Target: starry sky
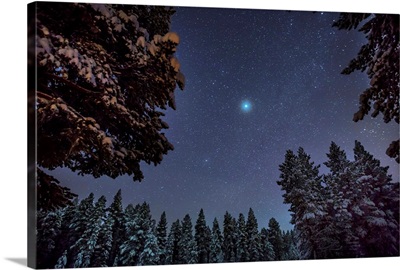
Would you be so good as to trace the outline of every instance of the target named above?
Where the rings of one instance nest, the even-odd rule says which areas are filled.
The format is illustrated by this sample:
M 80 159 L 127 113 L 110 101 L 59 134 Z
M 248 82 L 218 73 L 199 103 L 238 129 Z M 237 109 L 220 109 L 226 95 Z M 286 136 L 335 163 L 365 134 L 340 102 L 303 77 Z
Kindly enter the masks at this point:
M 286 150 L 291 149 L 296 152 L 301 145 L 316 164 L 324 163 L 331 141 L 335 141 L 348 155 L 351 160 L 355 140 L 360 140 L 367 150 L 387 166 L 395 181 L 399 180 L 398 165 L 384 154 L 388 145 L 398 137 L 398 125 L 394 123 L 385 124 L 380 116 L 374 119 L 369 117 L 357 123 L 352 122 L 352 118 L 358 107 L 358 97 L 368 86 L 369 80 L 365 74 L 358 72 L 348 75 L 340 75 L 341 71 L 357 53 L 361 45 L 366 42 L 365 37 L 356 31 L 340 31 L 330 25 L 339 17 L 339 13 L 298 11 L 294 12 L 240 9 L 194 8 L 179 7 L 172 18 L 171 31 L 177 32 L 181 41 L 176 54 L 186 78 L 186 87 L 184 91 L 176 90 L 177 111 L 167 110 L 164 120 L 171 126 L 165 133 L 176 149 L 166 155 L 162 163 L 156 167 L 143 164 L 142 168 L 145 178 L 143 182 L 133 182 L 131 177 L 123 176 L 114 180 L 107 177 L 96 179 L 90 176 L 80 177 L 64 168 L 50 172 L 82 199 L 92 192 L 97 196 L 106 195 L 110 204 L 117 190 L 121 188 L 124 205 L 149 202 L 153 217 L 157 220 L 165 209 L 169 224 L 189 213 L 194 223 L 201 207 L 204 211 L 208 226 L 216 216 L 222 226 L 224 212 L 229 211 L 235 218 L 241 213 L 247 214 L 250 207 L 254 210 L 260 227 L 267 227 L 270 217 L 277 219 L 283 230 L 291 229 L 289 207 L 283 204 L 282 192 L 276 182 L 279 178 L 279 164 L 283 163 Z M 325 167 L 321 166 L 320 173 L 328 172 Z

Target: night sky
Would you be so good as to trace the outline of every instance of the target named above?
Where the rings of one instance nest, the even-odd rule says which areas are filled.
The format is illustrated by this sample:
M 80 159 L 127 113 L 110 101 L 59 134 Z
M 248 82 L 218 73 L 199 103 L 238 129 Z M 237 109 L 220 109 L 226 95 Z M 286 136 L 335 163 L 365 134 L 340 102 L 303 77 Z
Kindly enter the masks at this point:
M 89 175 L 84 177 L 78 176 L 66 169 L 57 169 L 51 173 L 83 199 L 92 191 L 98 197 L 106 194 L 109 204 L 120 187 L 124 204 L 149 202 L 154 219 L 158 220 L 162 211 L 166 211 L 169 224 L 188 213 L 196 221 L 200 208 L 204 209 L 208 226 L 216 216 L 222 226 L 224 212 L 228 211 L 237 218 L 240 212 L 247 215 L 250 206 L 254 211 L 260 227 L 267 227 L 270 217 L 276 218 L 284 230 L 291 229 L 288 205 L 283 204 L 282 192 L 276 182 L 279 178 L 279 165 L 283 162 L 286 149 L 296 150 L 301 146 L 321 168 L 320 173 L 327 172 L 323 164 L 331 141 L 336 142 L 352 158 L 355 139 L 361 141 L 365 148 L 386 166 L 390 166 L 390 172 L 395 180 L 399 180 L 398 165 L 384 154 L 391 141 L 398 138 L 398 125 L 394 123 L 385 124 L 379 115 L 375 120 L 369 117 L 357 123 L 352 122 L 352 118 L 358 107 L 358 96 L 370 85 L 366 74 L 358 72 L 348 75 L 340 75 L 341 71 L 357 53 L 361 45 L 366 42 L 365 37 L 356 31 L 340 31 L 330 26 L 340 14 L 325 12 L 298 12 L 234 9 L 178 8 L 172 19 L 171 31 L 177 32 L 181 41 L 176 54 L 186 78 L 186 87 L 184 91 L 176 90 L 177 111 L 167 110 L 165 120 L 171 127 L 164 133 L 176 149 L 166 155 L 162 163 L 156 167 L 143 164 L 142 168 L 145 178 L 143 182 L 133 182 L 132 177 L 124 176 L 114 180 L 107 177 L 95 179 Z

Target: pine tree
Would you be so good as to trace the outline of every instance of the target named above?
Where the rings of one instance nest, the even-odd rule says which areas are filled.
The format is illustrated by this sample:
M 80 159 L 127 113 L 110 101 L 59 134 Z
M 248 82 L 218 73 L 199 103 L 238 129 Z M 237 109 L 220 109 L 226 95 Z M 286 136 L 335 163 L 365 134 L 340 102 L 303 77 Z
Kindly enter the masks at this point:
M 236 249 L 237 257 L 236 261 L 241 262 L 247 262 L 250 260 L 249 247 L 250 241 L 248 236 L 248 232 L 244 215 L 240 213 L 238 218 L 237 225 L 237 233 L 238 231 L 237 240 L 237 244 Z
M 205 217 L 203 209 L 201 209 L 198 216 L 195 227 L 195 239 L 197 247 L 198 255 L 198 263 L 208 263 L 208 262 L 210 243 L 211 240 L 208 232 L 208 228 L 206 224 Z
M 107 263 L 110 257 L 110 254 L 113 242 L 112 236 L 113 234 L 112 227 L 113 223 L 109 216 L 107 216 L 104 222 L 101 227 L 98 238 L 96 246 L 95 246 L 92 258 L 90 267 L 108 267 Z
M 180 240 L 180 248 L 181 246 L 180 255 L 181 263 L 184 264 L 192 264 L 197 263 L 198 254 L 197 249 L 196 242 L 193 236 L 193 228 L 191 219 L 189 215 L 187 214 L 184 218 L 182 222 L 182 236 Z
M 56 265 L 53 267 L 56 269 L 62 269 L 66 268 L 67 260 L 67 250 L 65 250 L 61 257 L 58 259 Z
M 284 202 L 291 204 L 290 209 L 292 216 L 291 222 L 295 225 L 295 229 L 298 239 L 299 247 L 303 258 L 319 258 L 317 252 L 320 249 L 319 244 L 319 239 L 320 235 L 316 234 L 318 222 L 326 213 L 322 189 L 323 189 L 322 178 L 319 174 L 319 166 L 314 166 L 314 162 L 310 161 L 310 156 L 305 153 L 304 149 L 300 147 L 296 156 L 288 149 L 284 163 L 280 165 L 281 176 L 281 180 L 277 182 L 286 193 L 284 195 Z
M 224 216 L 223 234 L 224 238 L 223 242 L 224 262 L 235 262 L 236 260 L 236 253 L 237 237 L 236 233 L 237 229 L 236 222 L 235 220 L 230 213 L 226 212 Z
M 388 167 L 382 167 L 379 161 L 366 151 L 360 142 L 356 141 L 354 151 L 354 161 L 349 161 L 344 152 L 335 143 L 331 143 L 328 159 L 325 165 L 332 171 L 328 174 L 324 175 L 322 180 L 318 173 L 318 166 L 314 166 L 307 154 L 300 148 L 296 157 L 290 150 L 286 154 L 284 163 L 280 165 L 281 179 L 278 183 L 286 193 L 284 195 L 284 201 L 291 204 L 292 222 L 295 226 L 294 231 L 301 258 L 321 258 L 391 256 L 399 255 L 399 227 L 399 184 L 392 182 L 391 176 L 387 174 Z M 292 253 L 297 254 L 296 250 L 292 248 Z
M 165 211 L 164 211 L 161 216 L 158 224 L 156 230 L 157 243 L 160 251 L 160 262 L 158 262 L 162 265 L 166 263 L 165 262 L 167 253 L 166 247 L 167 249 L 167 222 L 166 215 Z
M 269 220 L 267 233 L 268 237 L 268 240 L 271 244 L 273 248 L 274 254 L 274 260 L 278 261 L 283 259 L 283 245 L 282 232 L 281 232 L 279 223 L 273 217 Z
M 345 152 L 335 143 L 331 142 L 328 155 L 327 153 L 328 161 L 323 163 L 331 170 L 329 174 L 324 175 L 324 195 L 326 199 L 326 209 L 327 213 L 321 223 L 325 227 L 320 234 L 325 247 L 325 258 L 338 258 L 355 257 L 357 248 L 359 250 L 358 238 L 354 233 L 352 229 L 352 216 L 347 209 L 351 198 L 352 178 L 349 170 L 351 163 L 347 158 Z
M 212 230 L 211 234 L 210 251 L 210 257 L 209 262 L 212 263 L 220 263 L 224 261 L 223 253 L 222 248 L 223 239 L 222 236 L 217 219 L 215 218 L 214 218 Z
M 143 252 L 145 248 L 146 240 L 153 241 L 152 236 L 148 234 L 153 234 L 154 228 L 154 222 L 151 218 L 150 209 L 149 205 L 146 202 L 141 205 L 134 207 L 132 205 L 128 205 L 125 211 L 125 240 L 122 244 L 120 248 L 119 259 L 119 264 L 125 266 L 129 266 L 138 265 L 143 262 L 140 261 L 140 257 Z M 153 248 L 154 248 L 153 253 L 158 253 L 153 256 L 159 256 L 158 246 L 156 247 L 151 243 L 148 244 Z M 145 255 L 145 257 L 150 260 L 151 254 Z
M 153 234 L 151 230 L 150 229 L 147 233 L 145 240 L 144 246 L 139 256 L 138 264 L 136 265 L 155 265 L 159 264 L 160 258 L 160 250 L 157 243 L 157 239 L 155 235 Z
M 90 193 L 88 197 L 82 200 L 79 204 L 76 210 L 72 212 L 73 214 L 72 220 L 69 224 L 67 234 L 68 240 L 67 247 L 68 251 L 67 258 L 67 267 L 71 268 L 75 267 L 75 263 L 78 261 L 82 261 L 82 255 L 78 256 L 80 251 L 79 247 L 79 243 L 82 241 L 81 238 L 84 234 L 89 223 L 90 218 L 94 210 L 94 194 Z
M 179 219 L 172 223 L 169 235 L 168 236 L 167 243 L 166 264 L 180 264 L 182 260 L 181 258 L 181 254 L 182 246 L 181 248 L 182 228 Z
M 101 229 L 101 225 L 103 224 L 106 204 L 106 198 L 103 196 L 101 196 L 95 205 L 92 212 L 90 217 L 88 217 L 87 222 L 84 223 L 85 229 L 78 239 L 71 248 L 72 250 L 76 250 L 78 253 L 74 259 L 73 257 L 71 262 L 75 263 L 74 264 L 74 268 L 89 267 L 91 263 L 91 259 L 94 253 L 94 250 L 97 244 L 98 237 Z
M 399 200 L 398 193 L 398 185 L 393 184 L 391 176 L 387 174 L 388 168 L 380 166 L 380 161 L 376 159 L 368 152 L 364 148 L 360 142 L 356 141 L 354 151 L 354 156 L 355 160 L 352 167 L 352 176 L 354 180 L 352 184 L 352 189 L 354 198 L 351 202 L 350 208 L 353 218 L 354 229 L 360 239 L 361 251 L 361 256 L 399 256 L 399 225 L 398 214 L 399 208 L 398 204 Z
M 329 149 L 329 153 L 327 154 L 328 160 L 329 161 L 323 162 L 325 166 L 330 169 L 330 173 L 333 175 L 337 175 L 344 172 L 346 168 L 350 165 L 350 161 L 347 158 L 345 151 L 341 150 L 339 146 L 334 142 L 332 141 Z
M 37 215 L 37 268 L 48 268 L 55 265 L 57 258 L 55 253 L 58 242 L 61 234 L 62 216 L 62 210 L 57 210 L 48 212 L 39 211 Z
M 68 256 L 68 251 L 69 249 L 77 239 L 77 235 L 73 231 L 71 227 L 72 222 L 78 214 L 78 208 L 79 202 L 77 197 L 70 206 L 65 207 L 61 211 L 62 215 L 60 231 L 60 235 L 57 239 L 56 244 L 54 251 L 54 255 L 56 259 L 51 261 L 51 265 L 48 264 L 46 267 L 47 268 L 53 267 L 57 260 L 64 256 Z M 69 260 L 67 257 L 65 261 Z
M 108 215 L 108 219 L 110 223 L 111 227 L 112 235 L 112 244 L 109 257 L 107 261 L 107 265 L 111 267 L 116 262 L 116 258 L 119 252 L 119 248 L 122 243 L 122 233 L 124 229 L 123 218 L 124 218 L 123 214 L 122 199 L 121 189 L 119 189 L 115 195 L 113 201 L 108 209 L 109 214 Z
M 275 259 L 275 255 L 273 246 L 272 245 L 269 241 L 268 238 L 268 234 L 267 229 L 263 228 L 262 228 L 260 232 L 260 245 L 261 249 L 260 254 L 260 261 L 271 261 Z
M 294 236 L 294 231 L 287 231 L 282 233 L 283 245 L 283 254 L 282 259 L 285 260 L 296 260 L 300 259 L 300 254 L 295 243 Z
M 121 244 L 119 247 L 119 252 L 114 262 L 115 266 L 133 266 L 137 264 L 139 255 L 139 251 L 141 243 L 142 238 L 144 238 L 144 232 L 140 230 L 140 223 L 139 206 L 138 204 L 135 208 L 131 203 L 125 208 L 123 221 L 124 227 L 124 234 L 121 238 Z
M 260 254 L 261 250 L 259 234 L 258 229 L 258 223 L 253 210 L 250 208 L 248 213 L 248 217 L 246 225 L 246 228 L 248 240 L 248 247 L 249 261 L 259 261 L 260 259 Z

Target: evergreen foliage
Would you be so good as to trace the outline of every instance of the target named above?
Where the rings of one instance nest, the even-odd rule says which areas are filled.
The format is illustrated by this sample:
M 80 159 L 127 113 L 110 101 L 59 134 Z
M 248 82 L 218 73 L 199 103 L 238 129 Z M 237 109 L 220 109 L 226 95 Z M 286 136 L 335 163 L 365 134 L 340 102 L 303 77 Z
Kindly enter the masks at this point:
M 63 208 L 50 211 L 41 211 L 37 212 L 38 265 L 42 268 L 101 267 L 146 265 L 209 263 L 286 260 L 399 256 L 399 183 L 393 181 L 388 172 L 388 167 L 383 167 L 363 146 L 360 142 L 356 141 L 354 149 L 354 160 L 349 160 L 343 150 L 332 141 L 325 165 L 330 171 L 323 175 L 319 175 L 319 167 L 312 162 L 310 157 L 301 147 L 296 154 L 289 149 L 286 153 L 284 162 L 280 166 L 281 174 L 278 183 L 285 192 L 283 196 L 285 203 L 289 203 L 294 230 L 282 231 L 275 217 L 270 219 L 267 228 L 258 229 L 258 221 L 251 207 L 246 218 L 241 212 L 237 220 L 227 211 L 223 218 L 223 226 L 220 230 L 218 220 L 214 218 L 211 230 L 207 225 L 203 209 L 200 209 L 194 229 L 190 215 L 185 215 L 181 223 L 179 219 L 172 223 L 168 231 L 166 213 L 162 213 L 158 222 L 152 219 L 149 204 L 145 203 L 135 205 L 129 204 L 123 211 L 121 191 L 117 192 L 110 206 L 106 208 L 106 200 L 103 195 L 95 202 L 94 193 L 80 201 L 76 200 Z
M 198 255 L 198 263 L 207 263 L 209 260 L 210 246 L 211 236 L 209 230 L 209 229 L 206 224 L 205 217 L 203 209 L 201 209 L 195 226 L 195 239 L 197 247 Z
M 216 218 L 214 218 L 212 230 L 211 234 L 210 251 L 210 257 L 209 262 L 212 263 L 220 263 L 224 261 L 222 246 L 223 242 L 223 238 L 220 229 L 218 221 Z
M 399 184 L 393 182 L 391 177 L 388 173 L 388 167 L 382 167 L 379 161 L 366 151 L 360 142 L 356 141 L 354 149 L 354 161 L 349 161 L 339 146 L 332 142 L 327 156 L 329 160 L 324 163 L 330 170 L 329 174 L 318 176 L 318 166 L 314 166 L 307 154 L 300 147 L 297 157 L 292 151 L 288 150 L 285 157 L 285 161 L 280 166 L 281 175 L 278 183 L 286 193 L 283 195 L 285 203 L 289 203 L 292 214 L 292 222 L 295 226 L 295 238 L 301 258 L 343 258 L 387 256 L 399 256 Z
M 179 220 L 176 220 L 176 221 L 172 223 L 169 235 L 168 236 L 167 243 L 167 247 L 166 264 L 177 264 L 181 263 L 181 244 L 180 240 L 182 237 L 182 228 L 181 224 Z
M 246 225 L 247 237 L 247 243 L 248 257 L 249 261 L 258 261 L 260 260 L 261 252 L 261 246 L 258 228 L 258 223 L 253 210 L 254 209 L 250 208 L 248 213 L 248 217 Z
M 166 215 L 165 211 L 164 211 L 161 216 L 159 222 L 157 226 L 156 231 L 157 242 L 160 254 L 160 259 L 159 264 L 165 264 L 165 262 L 167 254 L 167 222 Z
M 175 12 L 171 7 L 153 6 L 100 4 L 84 3 L 62 3 L 40 2 L 35 4 L 35 48 L 37 68 L 36 97 L 35 101 L 37 125 L 37 165 L 50 170 L 60 167 L 66 167 L 81 175 L 89 174 L 97 178 L 104 175 L 114 178 L 126 174 L 132 176 L 133 180 L 140 181 L 144 178 L 140 165 L 141 161 L 155 165 L 160 164 L 164 155 L 174 148 L 163 132 L 169 125 L 162 120 L 166 108 L 176 109 L 174 90 L 184 88 L 184 77 L 180 70 L 180 63 L 174 55 L 179 43 L 178 35 L 169 31 L 171 17 Z M 38 170 L 38 195 L 42 198 L 40 208 L 64 207 L 75 195 L 41 170 Z
M 181 256 L 180 257 L 181 260 L 180 263 L 185 264 L 192 264 L 197 263 L 198 258 L 198 254 L 196 242 L 193 235 L 193 228 L 191 219 L 189 215 L 188 214 L 183 218 L 182 225 L 182 233 L 180 241 L 181 250 L 179 251 Z
M 119 248 L 122 243 L 122 234 L 124 227 L 123 220 L 124 216 L 122 204 L 122 194 L 121 189 L 119 189 L 113 199 L 113 201 L 108 209 L 109 214 L 107 218 L 110 224 L 112 233 L 112 243 L 109 256 L 107 260 L 107 266 L 113 266 L 116 261 L 117 256 L 119 252 Z
M 236 261 L 243 262 L 248 262 L 250 259 L 249 248 L 248 243 L 249 245 L 248 229 L 247 231 L 246 223 L 244 215 L 240 213 L 238 218 L 237 225 L 237 242 L 236 249 L 237 257 Z
M 359 109 L 354 115 L 353 120 L 356 122 L 363 119 L 372 109 L 371 117 L 376 117 L 380 114 L 383 115 L 383 121 L 387 123 L 393 120 L 399 125 L 399 81 L 400 77 L 399 68 L 399 50 L 400 46 L 399 39 L 399 16 L 396 14 L 389 14 L 341 13 L 339 19 L 332 24 L 335 28 L 348 30 L 355 29 L 365 34 L 367 41 L 360 49 L 357 56 L 351 60 L 347 67 L 342 72 L 342 74 L 350 74 L 357 70 L 367 73 L 370 80 L 370 86 L 359 96 Z M 399 139 L 391 143 L 386 152 L 390 157 L 394 158 L 399 164 Z
M 269 219 L 268 228 L 267 240 L 271 243 L 273 250 L 274 256 L 274 260 L 282 260 L 283 258 L 283 244 L 282 233 L 280 229 L 279 223 L 273 218 Z
M 260 256 L 260 261 L 271 261 L 275 259 L 275 255 L 274 248 L 271 243 L 268 239 L 268 234 L 267 229 L 263 228 L 262 228 L 260 232 L 260 245 L 261 249 Z
M 224 256 L 224 262 L 235 262 L 236 260 L 236 253 L 237 237 L 236 230 L 237 232 L 236 225 L 237 227 L 236 222 L 235 220 L 230 213 L 226 212 L 224 216 L 223 231 L 223 247 L 222 245 Z

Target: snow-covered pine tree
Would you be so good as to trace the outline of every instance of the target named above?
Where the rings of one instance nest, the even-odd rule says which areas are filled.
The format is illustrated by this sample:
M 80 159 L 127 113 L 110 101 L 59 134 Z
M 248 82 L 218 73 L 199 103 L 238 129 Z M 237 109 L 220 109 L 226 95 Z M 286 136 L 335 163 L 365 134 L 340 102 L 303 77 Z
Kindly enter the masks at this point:
M 69 226 L 71 226 L 72 222 L 76 217 L 78 211 L 78 207 L 79 203 L 78 198 L 74 198 L 72 205 L 66 207 L 61 210 L 62 214 L 62 217 L 60 231 L 60 236 L 57 238 L 55 250 L 54 249 L 55 262 L 53 261 L 44 268 L 52 268 L 59 258 L 64 255 L 65 251 L 69 252 L 68 251 L 70 247 L 76 241 L 77 237 L 73 232 L 73 229 Z M 67 252 L 65 255 L 68 256 Z
M 236 254 L 237 258 L 236 259 L 237 262 L 246 262 L 250 261 L 249 247 L 250 241 L 249 242 L 248 231 L 246 225 L 246 221 L 244 215 L 240 212 L 239 215 L 237 223 L 237 237 Z
M 113 201 L 108 209 L 108 219 L 110 223 L 111 227 L 112 235 L 112 245 L 110 250 L 110 254 L 107 260 L 107 266 L 114 266 L 115 261 L 117 256 L 119 252 L 119 248 L 123 240 L 122 240 L 124 228 L 123 220 L 124 216 L 122 204 L 122 194 L 120 188 L 115 195 Z
M 278 261 L 283 259 L 283 245 L 282 232 L 280 228 L 280 226 L 278 222 L 274 217 L 269 220 L 267 234 L 268 238 L 267 239 L 271 244 L 273 248 L 274 258 L 272 259 Z
M 88 218 L 85 224 L 85 228 L 84 232 L 80 235 L 79 239 L 71 247 L 71 249 L 78 253 L 75 258 L 71 258 L 71 262 L 74 264 L 74 268 L 89 267 L 91 264 L 91 259 L 94 254 L 94 250 L 97 244 L 98 237 L 102 226 L 104 223 L 106 204 L 106 200 L 105 196 L 101 196 L 96 203 L 91 214 Z
M 224 262 L 235 262 L 236 260 L 236 253 L 237 237 L 237 233 L 236 235 L 237 228 L 236 221 L 229 212 L 226 212 L 224 216 L 223 231 L 223 245 L 222 245 L 224 256 Z
M 37 116 L 37 162 L 40 167 L 51 169 L 58 167 L 66 167 L 81 174 L 90 174 L 97 178 L 104 175 L 114 178 L 126 174 L 133 176 L 134 180 L 143 180 L 143 174 L 140 168 L 140 162 L 159 164 L 167 152 L 173 149 L 162 130 L 168 128 L 168 124 L 161 120 L 167 107 L 176 108 L 174 93 L 177 87 L 184 89 L 184 77 L 180 70 L 180 65 L 174 54 L 179 43 L 178 34 L 169 32 L 170 18 L 174 12 L 172 8 L 157 6 L 117 5 L 82 3 L 58 3 L 42 2 L 36 4 L 36 43 L 37 80 L 36 84 L 37 96 L 36 100 Z M 68 196 L 63 196 L 59 201 L 69 200 Z
M 123 218 L 124 230 L 123 236 L 121 236 L 121 243 L 119 247 L 119 252 L 115 259 L 114 266 L 133 266 L 137 264 L 139 256 L 139 249 L 144 237 L 144 232 L 140 231 L 139 210 L 139 204 L 135 207 L 130 203 L 125 209 Z
M 208 259 L 210 250 L 210 242 L 211 240 L 208 232 L 208 228 L 206 224 L 205 217 L 203 209 L 201 209 L 199 213 L 198 218 L 195 225 L 195 239 L 197 248 L 198 256 L 198 263 L 208 263 Z
M 275 259 L 275 255 L 273 246 L 272 245 L 269 241 L 268 238 L 268 234 L 267 229 L 263 228 L 262 228 L 260 232 L 260 245 L 261 249 L 260 256 L 260 261 L 271 261 Z
M 125 233 L 126 231 L 125 240 L 121 246 L 119 256 L 119 261 L 122 266 L 130 266 L 137 265 L 142 262 L 140 262 L 140 256 L 144 250 L 144 247 L 146 243 L 146 239 L 150 239 L 152 237 L 148 234 L 153 234 L 154 229 L 155 221 L 151 219 L 150 208 L 148 204 L 145 201 L 142 205 L 138 205 L 134 207 L 130 204 L 125 211 Z M 158 246 L 157 247 L 157 256 L 159 255 Z M 149 243 L 151 245 L 155 248 L 153 244 Z
M 300 260 L 301 258 L 301 254 L 297 246 L 294 242 L 292 242 L 289 247 L 289 249 L 287 253 L 285 253 L 284 258 L 286 260 Z
M 139 260 L 137 264 L 138 265 L 155 265 L 159 264 L 160 260 L 160 250 L 157 243 L 157 239 L 155 235 L 153 234 L 152 230 L 148 230 L 147 234 L 146 234 L 144 246 L 139 256 Z
M 323 162 L 325 166 L 330 169 L 330 174 L 335 175 L 342 174 L 345 170 L 345 169 L 349 167 L 350 163 L 350 162 L 347 158 L 345 151 L 340 148 L 336 143 L 332 141 L 329 149 L 329 153 L 327 154 L 328 160 L 329 161 Z
M 49 268 L 55 265 L 57 258 L 55 252 L 61 233 L 62 217 L 62 210 L 55 210 L 49 212 L 39 211 L 37 214 L 37 225 L 36 229 L 37 235 L 37 268 Z
M 143 180 L 143 175 L 140 169 L 140 161 L 157 164 L 161 162 L 163 155 L 173 148 L 161 131 L 169 126 L 159 118 L 164 115 L 162 111 L 168 106 L 175 109 L 174 91 L 177 85 L 182 89 L 184 84 L 178 60 L 174 56 L 179 39 L 176 33 L 169 32 L 170 18 L 174 12 L 172 8 L 148 6 L 71 3 L 37 3 L 37 42 L 38 82 L 37 101 L 38 151 L 38 165 L 48 168 L 65 166 L 82 174 L 91 174 L 95 177 L 106 175 L 113 178 L 125 174 L 133 175 L 134 180 Z
M 291 222 L 295 225 L 295 229 L 298 239 L 299 249 L 304 259 L 311 258 L 319 258 L 318 250 L 320 250 L 319 243 L 319 239 L 320 235 L 317 227 L 320 219 L 326 214 L 324 199 L 322 195 L 322 178 L 319 174 L 319 165 L 314 167 L 314 162 L 310 161 L 310 156 L 305 153 L 304 149 L 300 146 L 297 157 L 289 149 L 285 156 L 285 162 L 279 166 L 281 173 L 280 178 L 281 180 L 277 182 L 286 193 L 284 195 L 284 202 L 290 204 L 290 210 L 292 213 L 292 218 Z
M 387 174 L 388 167 L 382 167 L 379 160 L 375 159 L 370 153 L 366 151 L 360 142 L 356 141 L 354 149 L 354 162 L 351 167 L 353 182 L 352 184 L 353 198 L 350 202 L 350 210 L 353 217 L 353 228 L 360 240 L 360 256 L 374 257 L 377 256 L 399 256 L 399 222 L 398 217 L 399 207 L 398 184 L 393 183 L 391 176 Z
M 71 212 L 73 215 L 72 219 L 68 225 L 66 237 L 68 238 L 68 243 L 67 250 L 68 248 L 67 259 L 67 263 L 66 267 L 73 268 L 76 260 L 78 259 L 79 249 L 78 242 L 82 241 L 81 237 L 84 235 L 87 225 L 88 227 L 90 217 L 94 210 L 94 194 L 90 193 L 87 198 L 83 199 L 79 204 L 76 210 Z
M 259 261 L 260 259 L 261 248 L 259 235 L 258 228 L 258 223 L 253 210 L 254 209 L 250 208 L 248 214 L 247 222 L 246 224 L 246 228 L 248 240 L 247 248 L 248 248 L 249 261 Z
M 283 234 L 282 235 L 283 243 L 283 253 L 282 260 L 299 260 L 300 258 L 300 254 L 295 243 L 294 235 L 294 231 L 292 230 L 281 233 Z
M 188 245 L 188 249 L 187 252 L 184 252 L 183 256 L 185 263 L 190 264 L 197 264 L 198 262 L 198 254 L 196 242 L 194 238 L 193 238 L 189 241 Z
M 157 242 L 159 249 L 160 255 L 160 259 L 159 264 L 164 265 L 165 263 L 166 258 L 167 254 L 167 222 L 165 210 L 161 215 L 159 222 L 157 225 L 156 232 Z
M 67 250 L 65 250 L 61 257 L 58 259 L 56 265 L 53 267 L 56 269 L 62 269 L 66 268 L 67 260 Z
M 196 242 L 193 235 L 193 229 L 192 222 L 190 216 L 186 214 L 182 222 L 182 235 L 180 241 L 180 255 L 181 263 L 184 264 L 192 264 L 197 263 L 198 257 Z
M 210 257 L 209 262 L 212 263 L 220 263 L 224 261 L 222 247 L 223 239 L 219 226 L 218 219 L 214 218 L 212 230 L 211 234 L 210 251 Z
M 108 215 L 105 219 L 105 220 L 100 229 L 100 230 L 96 245 L 92 256 L 91 263 L 90 267 L 107 267 L 108 265 L 108 261 L 110 257 L 110 253 L 112 248 L 113 240 L 112 236 L 113 234 L 112 228 L 113 222 Z
M 208 244 L 207 251 L 207 261 L 206 259 L 207 263 L 208 263 L 210 259 L 210 248 L 211 240 L 212 232 L 209 226 L 206 226 L 206 232 L 205 236 L 207 240 Z
M 326 242 L 323 244 L 324 248 L 325 258 L 349 258 L 358 256 L 356 252 L 359 248 L 358 238 L 352 228 L 352 215 L 348 210 L 348 206 L 353 195 L 352 190 L 353 182 L 350 170 L 351 163 L 347 158 L 346 154 L 336 143 L 331 142 L 328 155 L 327 153 L 328 160 L 323 164 L 330 169 L 330 173 L 324 175 L 324 193 L 327 213 L 321 221 L 324 228 L 321 233 L 323 236 L 320 240 Z
M 156 223 L 157 222 L 153 219 L 152 218 L 151 214 L 150 205 L 146 202 L 145 202 L 140 206 L 139 210 L 140 209 L 139 213 L 142 221 L 141 225 L 143 229 L 145 232 L 150 231 L 154 232 Z
M 167 239 L 166 260 L 165 264 L 180 264 L 182 260 L 181 259 L 181 251 L 182 247 L 181 246 L 182 230 L 181 224 L 179 219 L 172 223 L 169 234 Z

